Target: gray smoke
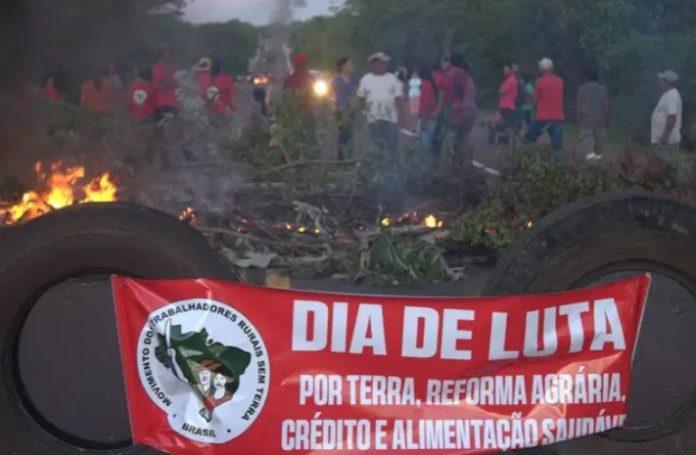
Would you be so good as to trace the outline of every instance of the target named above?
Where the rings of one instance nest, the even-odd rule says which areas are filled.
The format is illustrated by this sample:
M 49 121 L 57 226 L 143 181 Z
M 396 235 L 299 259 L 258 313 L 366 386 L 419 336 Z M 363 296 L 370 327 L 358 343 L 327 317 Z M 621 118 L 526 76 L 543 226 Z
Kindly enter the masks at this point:
M 293 9 L 307 6 L 307 0 L 275 0 L 270 19 L 271 24 L 284 24 L 286 25 L 293 21 Z

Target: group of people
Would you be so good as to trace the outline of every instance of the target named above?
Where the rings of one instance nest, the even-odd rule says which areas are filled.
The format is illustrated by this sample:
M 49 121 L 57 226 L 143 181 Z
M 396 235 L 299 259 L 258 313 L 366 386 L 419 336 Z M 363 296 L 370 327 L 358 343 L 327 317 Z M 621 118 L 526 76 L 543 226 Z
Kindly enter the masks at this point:
M 554 64 L 551 59 L 545 58 L 539 61 L 540 75 L 533 85 L 530 77 L 520 76 L 518 65 L 511 63 L 503 67 L 503 80 L 499 89 L 499 103 L 495 121 L 490 129 L 489 142 L 495 142 L 496 137 L 500 142 L 507 143 L 511 137 L 521 136 L 527 143 L 536 142 L 543 133 L 547 132 L 554 150 L 560 152 L 564 149 L 563 126 L 565 119 L 563 79 L 554 72 Z M 609 119 L 609 100 L 607 88 L 599 82 L 598 74 L 595 69 L 586 69 L 584 83 L 578 87 L 576 98 L 576 119 L 580 130 L 575 152 L 590 160 L 598 160 L 602 158 L 603 144 Z M 656 152 L 669 162 L 678 159 L 682 122 L 682 100 L 676 85 L 680 77 L 671 69 L 658 74 L 658 81 L 662 93 L 651 118 L 651 142 Z M 528 129 L 522 134 L 523 124 Z
M 418 119 L 418 133 L 425 147 L 430 150 L 438 161 L 445 131 L 453 131 L 457 148 L 465 162 L 472 159 L 466 139 L 475 124 L 479 113 L 476 84 L 469 73 L 469 64 L 459 54 L 443 58 L 436 69 L 424 64 L 408 78 L 404 68 L 392 73 L 387 71 L 391 58 L 381 51 L 369 56 L 370 72 L 358 79 L 354 74 L 352 62 L 346 58 L 339 59 L 333 85 L 336 112 L 339 118 L 350 118 L 353 99 L 362 100 L 370 133 L 376 143 L 386 150 L 395 153 L 397 149 L 399 130 L 404 128 L 409 112 Z M 553 149 L 559 154 L 565 149 L 564 124 L 566 119 L 564 79 L 555 72 L 554 63 L 550 58 L 542 58 L 538 63 L 539 74 L 535 80 L 532 76 L 520 74 L 519 65 L 512 63 L 503 66 L 503 79 L 499 89 L 498 111 L 489 131 L 489 140 L 506 143 L 517 138 L 526 143 L 536 143 L 542 135 L 547 134 Z M 596 69 L 586 69 L 584 83 L 578 87 L 575 106 L 579 135 L 575 150 L 588 160 L 598 160 L 602 158 L 604 140 L 609 119 L 609 96 L 606 87 L 600 83 Z M 679 77 L 673 70 L 667 70 L 657 75 L 662 94 L 652 116 L 651 127 L 651 141 L 658 153 L 669 159 L 677 156 L 681 140 L 682 100 L 676 85 Z M 350 129 L 343 127 L 339 134 L 339 143 L 344 146 L 350 139 Z
M 177 89 L 181 83 L 178 74 L 178 69 L 172 58 L 170 49 L 166 47 L 159 51 L 157 61 L 151 66 L 146 66 L 134 69 L 133 79 L 128 86 L 124 86 L 113 65 L 104 66 L 95 71 L 91 78 L 81 84 L 79 102 L 81 106 L 90 111 L 98 113 L 112 112 L 122 106 L 126 108 L 129 116 L 134 122 L 145 123 L 152 121 L 159 121 L 166 115 L 175 115 L 180 107 L 180 101 L 177 95 Z M 236 111 L 236 90 L 234 79 L 223 71 L 220 60 L 204 56 L 192 69 L 198 88 L 200 97 L 205 106 L 205 112 L 212 116 L 227 116 Z M 46 98 L 57 100 L 65 96 L 64 84 L 58 80 L 62 77 L 55 71 L 48 75 L 43 84 L 42 91 Z
M 383 52 L 376 52 L 367 58 L 371 70 L 361 78 L 355 77 L 353 63 L 348 57 L 337 60 L 337 71 L 332 82 L 336 114 L 340 120 L 339 153 L 344 154 L 343 150 L 350 140 L 351 124 L 342 120 L 351 119 L 357 100 L 364 110 L 368 128 L 374 143 L 388 154 L 395 157 L 398 150 L 399 131 L 407 127 L 408 119 L 414 116 L 418 118 L 420 136 L 425 146 L 439 156 L 443 137 L 447 129 L 454 130 L 456 143 L 461 151 L 466 136 L 473 126 L 478 113 L 475 85 L 468 73 L 468 63 L 459 55 L 443 58 L 436 70 L 423 65 L 413 76 L 418 79 L 417 100 L 413 100 L 413 87 L 403 71 L 395 73 L 389 72 L 390 57 Z

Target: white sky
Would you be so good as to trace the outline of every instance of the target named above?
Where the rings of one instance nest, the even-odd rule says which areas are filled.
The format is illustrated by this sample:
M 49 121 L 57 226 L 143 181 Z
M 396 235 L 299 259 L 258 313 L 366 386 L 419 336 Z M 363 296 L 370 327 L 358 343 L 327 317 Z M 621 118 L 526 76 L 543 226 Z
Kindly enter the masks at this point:
M 231 19 L 238 19 L 258 25 L 267 24 L 273 5 L 273 0 L 190 0 L 191 2 L 185 9 L 184 19 L 190 22 L 198 23 L 211 22 L 224 22 Z M 329 14 L 331 7 L 341 3 L 341 0 L 307 0 L 307 7 L 295 10 L 295 19 L 303 19 L 319 15 Z

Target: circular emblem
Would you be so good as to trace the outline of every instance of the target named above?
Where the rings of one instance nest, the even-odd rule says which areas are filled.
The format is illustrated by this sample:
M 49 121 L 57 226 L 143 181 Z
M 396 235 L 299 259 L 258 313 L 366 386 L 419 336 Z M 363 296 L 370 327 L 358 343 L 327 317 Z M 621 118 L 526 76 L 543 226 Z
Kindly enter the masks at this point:
M 151 313 L 140 335 L 137 348 L 138 369 L 141 383 L 151 400 L 167 414 L 169 424 L 174 431 L 191 440 L 204 443 L 221 444 L 236 438 L 251 426 L 260 413 L 267 397 L 270 383 L 270 364 L 268 354 L 260 334 L 249 320 L 237 310 L 223 303 L 205 299 L 193 299 L 172 303 Z
M 147 101 L 148 97 L 148 95 L 146 91 L 141 89 L 138 89 L 133 92 L 133 100 L 136 105 L 142 105 Z
M 210 86 L 206 91 L 206 95 L 210 101 L 215 101 L 219 98 L 220 92 L 217 86 Z

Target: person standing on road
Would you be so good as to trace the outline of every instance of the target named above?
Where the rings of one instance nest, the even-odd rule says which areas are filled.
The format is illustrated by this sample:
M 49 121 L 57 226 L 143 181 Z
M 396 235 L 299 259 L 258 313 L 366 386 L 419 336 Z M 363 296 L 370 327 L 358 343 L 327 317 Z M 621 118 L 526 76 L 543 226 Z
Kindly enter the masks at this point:
M 503 79 L 499 91 L 499 99 L 498 122 L 496 127 L 493 133 L 498 133 L 500 142 L 507 145 L 512 137 L 519 132 L 518 125 L 517 99 L 520 88 L 517 75 L 512 65 L 508 64 L 503 67 Z M 488 142 L 493 142 L 490 137 Z
M 111 108 L 112 96 L 112 84 L 111 80 L 108 76 L 108 67 L 102 66 L 94 72 L 93 77 L 82 84 L 80 100 L 82 106 L 91 111 L 101 113 L 109 112 Z
M 169 47 L 164 47 L 159 52 L 159 59 L 153 66 L 151 70 L 152 80 L 155 90 L 155 120 L 159 122 L 168 114 L 176 114 L 179 107 L 179 102 L 176 93 L 177 82 L 175 77 L 176 67 L 171 57 L 171 52 Z
M 155 95 L 154 87 L 151 81 L 150 68 L 138 68 L 136 71 L 136 78 L 128 87 L 124 95 L 125 103 L 128 109 L 129 116 L 136 124 L 144 124 L 151 122 L 155 109 L 154 101 Z
M 679 152 L 681 140 L 682 116 L 682 99 L 676 85 L 680 77 L 672 70 L 667 70 L 658 74 L 659 85 L 663 92 L 653 112 L 651 120 L 651 143 L 656 154 L 671 166 L 679 170 Z
M 231 115 L 237 110 L 236 99 L 236 86 L 233 77 L 224 71 L 221 60 L 213 57 L 211 67 L 211 85 L 207 91 L 207 95 L 208 99 L 211 104 L 211 110 L 213 115 L 225 117 Z
M 576 150 L 585 156 L 587 160 L 597 160 L 602 158 L 602 144 L 608 119 L 608 108 L 609 110 L 607 90 L 603 85 L 598 82 L 597 70 L 591 69 L 585 72 L 586 82 L 579 87 L 577 93 L 577 117 L 580 130 L 580 135 Z
M 541 75 L 537 80 L 534 95 L 536 111 L 536 118 L 530 126 L 525 136 L 525 142 L 534 143 L 545 131 L 549 134 L 552 146 L 556 153 L 561 153 L 564 147 L 563 140 L 563 124 L 565 117 L 563 104 L 564 92 L 564 84 L 563 79 L 554 73 L 554 65 L 552 60 L 544 57 L 539 63 L 539 68 Z
M 398 137 L 399 133 L 398 122 L 402 118 L 403 85 L 394 74 L 387 72 L 390 57 L 382 52 L 377 52 L 369 57 L 367 61 L 372 65 L 372 71 L 362 78 L 358 87 L 357 96 L 365 102 L 368 127 L 372 139 L 377 146 L 395 160 L 396 164 L 400 167 L 400 160 L 398 156 Z
M 421 65 L 418 70 L 418 77 L 421 81 L 420 92 L 420 96 L 418 104 L 418 114 L 420 137 L 424 147 L 428 151 L 432 151 L 434 137 L 437 125 L 437 119 L 438 97 L 436 85 L 433 75 L 433 71 L 429 65 Z
M 344 159 L 347 155 L 347 150 L 350 146 L 353 119 L 351 109 L 352 101 L 355 95 L 359 82 L 353 73 L 353 64 L 350 59 L 345 57 L 337 60 L 336 65 L 337 73 L 333 80 L 333 88 L 335 107 L 336 120 L 338 124 L 339 133 L 338 142 L 338 153 L 339 159 Z
M 283 89 L 291 91 L 296 93 L 308 90 L 311 80 L 311 76 L 309 69 L 307 56 L 303 54 L 299 54 L 294 57 L 294 71 L 286 77 L 283 83 Z
M 473 159 L 466 151 L 466 139 L 473 125 L 464 104 L 467 99 L 468 84 L 470 79 L 465 68 L 466 63 L 462 55 L 454 55 L 450 58 L 443 58 L 441 65 L 441 70 L 438 76 L 438 123 L 433 150 L 435 154 L 435 165 L 438 162 L 444 137 L 448 130 L 455 130 L 455 152 L 465 165 L 470 165 Z

